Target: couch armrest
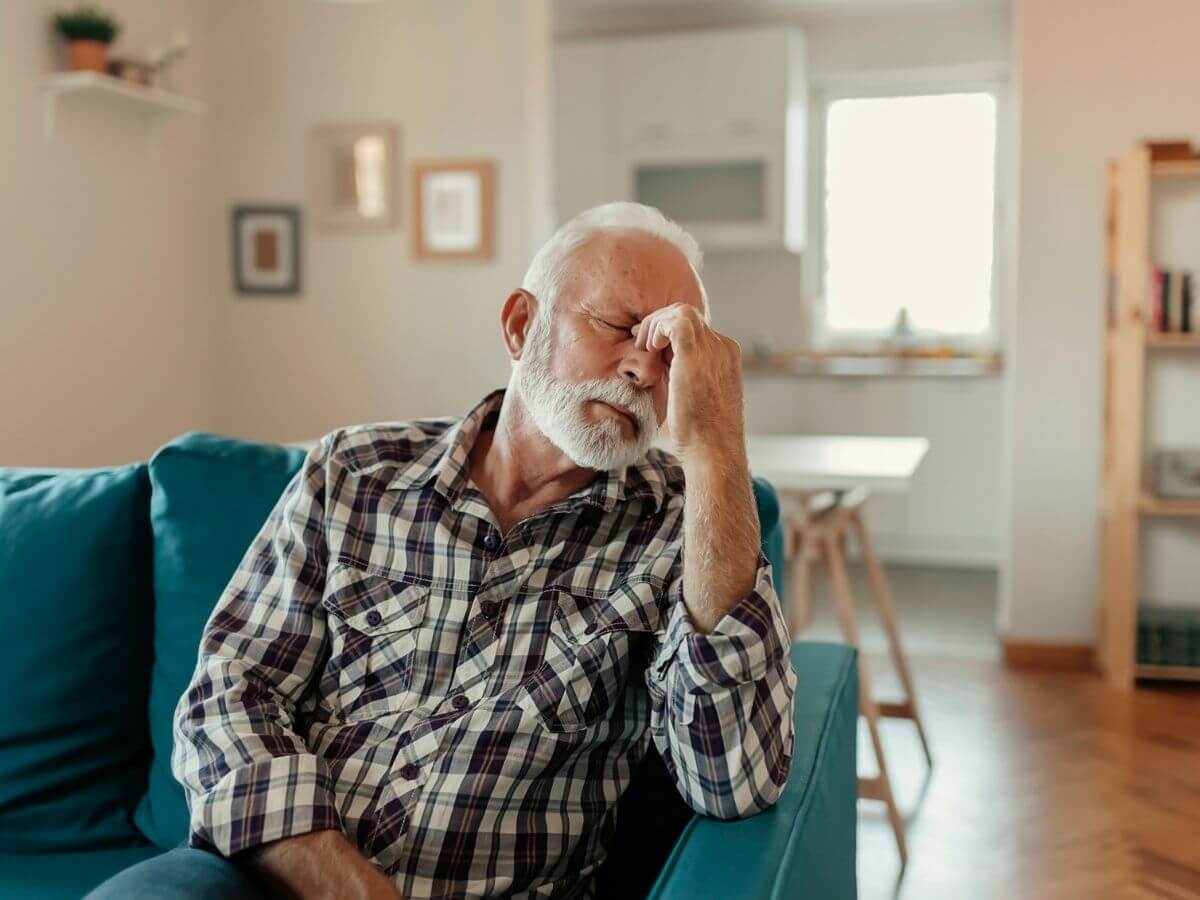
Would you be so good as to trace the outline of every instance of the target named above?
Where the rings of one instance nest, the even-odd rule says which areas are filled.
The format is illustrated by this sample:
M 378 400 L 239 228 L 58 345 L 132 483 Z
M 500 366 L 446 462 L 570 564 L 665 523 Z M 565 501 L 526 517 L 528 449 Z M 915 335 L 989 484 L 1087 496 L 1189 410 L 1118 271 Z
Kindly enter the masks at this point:
M 697 816 L 690 820 L 649 895 L 652 900 L 692 900 L 697 897 L 768 898 L 820 897 L 824 900 L 852 900 L 856 895 L 857 739 L 858 695 L 857 654 L 853 648 L 838 644 L 795 642 L 790 656 L 797 675 L 794 755 L 788 784 L 775 807 L 752 818 L 729 822 Z

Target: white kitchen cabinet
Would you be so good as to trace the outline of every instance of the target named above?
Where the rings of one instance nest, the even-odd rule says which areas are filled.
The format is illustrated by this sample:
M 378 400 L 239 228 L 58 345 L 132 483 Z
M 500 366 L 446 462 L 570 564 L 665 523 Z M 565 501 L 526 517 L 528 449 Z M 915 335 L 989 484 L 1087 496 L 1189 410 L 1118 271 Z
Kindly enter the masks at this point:
M 554 162 L 554 203 L 558 221 L 563 222 L 589 207 L 617 199 L 614 190 L 614 168 L 616 160 L 609 147 L 615 125 L 613 93 L 610 88 L 610 54 L 606 46 L 597 42 L 558 43 L 554 52 L 553 112 Z
M 556 75 L 558 212 L 566 216 L 604 199 L 634 199 L 654 205 L 689 229 L 707 251 L 728 248 L 780 248 L 798 252 L 803 242 L 807 93 L 802 32 L 793 28 L 765 27 L 594 39 L 561 43 Z M 582 122 L 580 110 L 602 108 L 604 114 Z
M 709 132 L 716 138 L 739 138 L 780 134 L 784 130 L 789 97 L 789 73 L 793 63 L 793 34 L 785 29 L 773 28 L 711 33 L 705 43 L 704 76 L 701 82 L 703 117 Z
M 623 146 L 674 141 L 696 136 L 702 127 L 702 96 L 698 89 L 706 71 L 707 35 L 685 35 L 660 37 L 637 37 L 614 41 L 608 50 L 614 64 L 615 109 L 618 123 L 618 143 Z

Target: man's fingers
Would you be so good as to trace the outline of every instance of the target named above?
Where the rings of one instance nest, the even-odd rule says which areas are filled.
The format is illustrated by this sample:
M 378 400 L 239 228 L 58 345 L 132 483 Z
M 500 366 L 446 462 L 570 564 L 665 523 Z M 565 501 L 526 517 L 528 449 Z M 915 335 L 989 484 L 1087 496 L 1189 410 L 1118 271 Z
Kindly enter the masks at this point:
M 695 329 L 692 321 L 682 310 L 672 309 L 668 315 L 665 309 L 664 314 L 656 321 L 652 337 L 657 339 L 654 349 L 662 349 L 670 345 L 676 353 L 685 352 L 693 347 L 695 343 Z
M 649 346 L 655 350 L 661 350 L 670 345 L 671 341 L 667 331 L 667 324 L 665 317 L 657 319 L 652 327 L 648 340 Z
M 690 308 L 683 304 L 673 304 L 654 311 L 644 319 L 632 330 L 635 340 L 635 345 L 639 350 L 657 351 L 672 347 L 677 350 L 690 347 L 694 341 L 695 329 L 688 312 Z

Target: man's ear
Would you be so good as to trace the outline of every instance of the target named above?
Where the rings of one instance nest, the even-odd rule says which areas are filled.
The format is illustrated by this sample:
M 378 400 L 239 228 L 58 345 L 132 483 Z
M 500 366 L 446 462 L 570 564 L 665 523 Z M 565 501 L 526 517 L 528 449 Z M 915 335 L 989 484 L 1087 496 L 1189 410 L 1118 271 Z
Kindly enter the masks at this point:
M 528 333 L 536 315 L 536 299 L 525 289 L 517 289 L 508 296 L 503 305 L 500 318 L 503 340 L 511 359 L 515 361 L 521 358 Z

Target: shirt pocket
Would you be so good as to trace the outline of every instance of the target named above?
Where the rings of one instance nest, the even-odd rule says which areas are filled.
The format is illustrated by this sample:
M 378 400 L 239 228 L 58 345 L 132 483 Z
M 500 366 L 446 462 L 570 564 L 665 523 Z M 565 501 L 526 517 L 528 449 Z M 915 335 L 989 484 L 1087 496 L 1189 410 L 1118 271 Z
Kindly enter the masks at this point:
M 418 637 L 428 604 L 430 586 L 424 582 L 400 576 L 387 576 L 340 564 L 330 570 L 323 602 L 330 630 L 331 648 L 326 673 L 333 695 L 331 705 L 343 721 L 357 721 L 405 711 L 417 704 L 410 691 L 413 667 L 418 650 Z
M 649 579 L 625 584 L 605 597 L 556 591 L 556 608 L 549 629 L 544 663 L 522 684 L 522 702 L 530 704 L 548 731 L 564 734 L 578 733 L 616 718 L 623 707 L 619 704 L 630 678 L 640 676 L 658 626 L 659 611 L 655 586 Z

